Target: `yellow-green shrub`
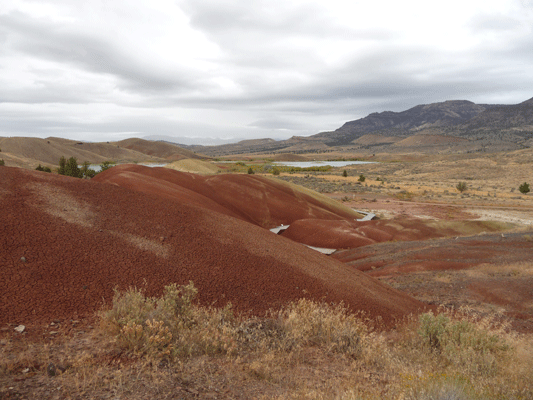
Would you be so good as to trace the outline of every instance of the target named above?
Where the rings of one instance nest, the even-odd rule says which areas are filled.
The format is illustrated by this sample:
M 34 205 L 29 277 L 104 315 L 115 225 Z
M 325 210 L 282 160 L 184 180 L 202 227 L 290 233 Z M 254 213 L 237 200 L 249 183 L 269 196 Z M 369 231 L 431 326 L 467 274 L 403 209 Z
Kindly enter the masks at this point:
M 236 329 L 232 310 L 230 305 L 222 309 L 206 309 L 192 304 L 197 292 L 192 282 L 184 286 L 173 284 L 165 287 L 163 295 L 159 298 L 146 297 L 142 291 L 134 288 L 122 293 L 115 291 L 111 309 L 100 313 L 102 325 L 116 336 L 118 344 L 125 349 L 139 355 L 147 355 L 173 358 L 179 356 L 188 356 L 198 354 L 230 353 L 236 350 Z
M 501 335 L 490 329 L 490 321 L 482 320 L 475 322 L 466 318 L 455 320 L 444 314 L 435 315 L 431 312 L 420 315 L 418 333 L 427 347 L 441 356 L 447 363 L 465 368 L 471 373 L 491 373 L 495 371 L 498 361 L 510 348 Z
M 300 299 L 297 303 L 292 303 L 280 312 L 281 323 L 289 338 L 299 345 L 315 345 L 323 347 L 331 351 L 357 356 L 361 352 L 362 339 L 369 330 L 361 319 L 347 310 L 343 305 L 331 306 L 325 303 L 319 303 L 305 299 Z

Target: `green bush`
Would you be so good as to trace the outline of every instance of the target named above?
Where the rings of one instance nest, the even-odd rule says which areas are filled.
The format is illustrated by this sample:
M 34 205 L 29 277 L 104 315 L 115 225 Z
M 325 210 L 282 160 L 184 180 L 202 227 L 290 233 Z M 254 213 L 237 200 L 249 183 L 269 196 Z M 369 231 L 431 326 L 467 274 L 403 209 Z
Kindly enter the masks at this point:
M 343 177 L 347 177 L 348 175 L 347 170 L 344 170 L 342 174 Z
M 112 161 L 105 161 L 100 164 L 101 171 L 99 172 L 102 172 L 114 166 L 116 164 Z
M 60 175 L 64 175 L 73 177 L 82 178 L 82 172 L 78 165 L 76 157 L 70 157 L 67 161 L 63 155 L 59 161 L 59 167 L 58 172 Z
M 50 167 L 42 166 L 39 164 L 36 168 L 37 171 L 39 171 L 51 173 L 51 169 L 49 168 Z
M 530 187 L 528 183 L 525 182 L 519 186 L 519 191 L 523 194 L 528 194 L 526 193 L 530 192 Z
M 0 166 L 4 166 L 5 165 L 5 161 L 2 159 L 0 159 Z
M 70 176 L 80 178 L 90 178 L 94 177 L 97 173 L 96 171 L 90 168 L 90 164 L 87 160 L 82 164 L 81 169 L 78 165 L 77 159 L 74 157 L 69 158 L 67 161 L 63 155 L 59 161 L 59 165 L 58 174 L 63 175 Z M 114 166 L 114 162 L 110 161 L 104 161 L 101 165 L 100 163 L 101 170 L 100 172 L 104 171 Z
M 275 175 L 280 175 L 280 169 L 276 167 L 274 167 L 272 171 L 272 174 Z
M 362 174 L 361 173 L 358 179 L 359 182 L 364 182 L 366 179 L 364 175 Z
M 90 163 L 87 161 L 85 161 L 82 165 L 81 170 L 82 176 L 85 178 L 92 178 L 97 174 L 96 171 L 90 168 Z
M 467 186 L 466 182 L 460 182 L 456 185 L 456 188 L 460 193 L 464 192 L 467 188 Z
M 253 167 L 249 167 L 248 172 L 248 174 L 254 174 L 254 172 L 252 168 Z
M 437 350 L 441 348 L 441 339 L 450 321 L 448 317 L 443 314 L 439 314 L 435 316 L 431 313 L 430 313 L 420 315 L 419 322 L 420 326 L 418 332 L 421 337 L 425 340 L 427 345 L 431 348 Z

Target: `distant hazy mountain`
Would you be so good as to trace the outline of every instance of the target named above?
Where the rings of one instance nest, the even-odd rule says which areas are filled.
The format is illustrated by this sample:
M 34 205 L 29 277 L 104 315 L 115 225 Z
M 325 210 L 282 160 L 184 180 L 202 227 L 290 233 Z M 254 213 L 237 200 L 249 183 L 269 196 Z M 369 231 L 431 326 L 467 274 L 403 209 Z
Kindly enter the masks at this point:
M 220 138 L 211 138 L 179 137 L 164 135 L 151 135 L 143 137 L 143 139 L 153 141 L 160 141 L 182 145 L 196 145 L 201 144 L 209 146 L 215 146 L 227 144 L 236 143 L 245 139 L 243 138 L 224 139 Z
M 400 146 L 398 140 L 416 136 L 418 140 L 404 141 L 401 147 L 405 151 L 405 143 L 412 143 L 413 150 L 419 148 L 424 151 L 431 151 L 431 147 L 445 147 L 450 151 L 456 149 L 465 151 L 507 150 L 528 147 L 533 143 L 533 98 L 516 105 L 501 105 L 479 104 L 464 100 L 454 100 L 424 105 L 419 105 L 402 112 L 389 111 L 374 113 L 360 119 L 347 122 L 335 131 L 323 132 L 307 137 L 296 137 L 286 140 L 273 142 L 267 139 L 253 142 L 242 142 L 220 146 L 192 146 L 187 148 L 210 155 L 221 155 L 268 152 L 287 153 L 304 153 L 330 151 L 343 147 L 348 151 L 366 150 L 397 151 Z M 424 135 L 429 139 L 424 141 Z

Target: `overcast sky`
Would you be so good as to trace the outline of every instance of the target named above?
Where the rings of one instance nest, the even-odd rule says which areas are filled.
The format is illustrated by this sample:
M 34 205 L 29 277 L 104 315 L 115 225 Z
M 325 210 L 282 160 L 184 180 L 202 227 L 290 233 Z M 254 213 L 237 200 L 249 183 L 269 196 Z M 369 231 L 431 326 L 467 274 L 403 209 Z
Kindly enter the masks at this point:
M 0 0 L 0 136 L 64 137 L 78 140 L 101 141 L 156 135 L 193 138 L 198 142 L 208 143 L 211 138 L 285 138 L 336 129 L 345 122 L 363 117 L 372 112 L 401 111 L 417 105 L 456 99 L 485 103 L 516 104 L 533 97 L 533 0 L 374 0 L 370 1 L 322 0 L 127 0 Z

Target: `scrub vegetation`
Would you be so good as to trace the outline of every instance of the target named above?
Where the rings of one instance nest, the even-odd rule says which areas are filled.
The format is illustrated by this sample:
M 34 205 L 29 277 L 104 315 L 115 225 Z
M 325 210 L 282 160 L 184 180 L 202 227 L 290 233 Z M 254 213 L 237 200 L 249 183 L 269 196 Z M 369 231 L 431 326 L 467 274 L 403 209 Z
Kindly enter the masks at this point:
M 239 315 L 232 311 L 231 305 L 221 308 L 200 307 L 195 302 L 197 291 L 193 283 L 184 286 L 168 285 L 161 297 L 151 298 L 136 288 L 123 292 L 116 291 L 112 303 L 98 314 L 99 325 L 89 335 L 58 338 L 54 344 L 27 344 L 26 351 L 10 352 L 10 344 L 1 348 L 0 383 L 8 382 L 24 370 L 28 380 L 39 379 L 49 383 L 40 385 L 39 390 L 53 388 L 60 397 L 80 398 L 89 393 L 93 399 L 111 395 L 117 398 L 140 399 L 149 397 L 164 398 L 361 399 L 381 398 L 386 399 L 528 399 L 533 398 L 533 343 L 530 336 L 510 332 L 505 324 L 492 319 L 482 318 L 467 310 L 431 312 L 403 321 L 392 331 L 380 331 L 362 315 L 355 315 L 342 305 L 333 305 L 302 299 L 262 318 Z

